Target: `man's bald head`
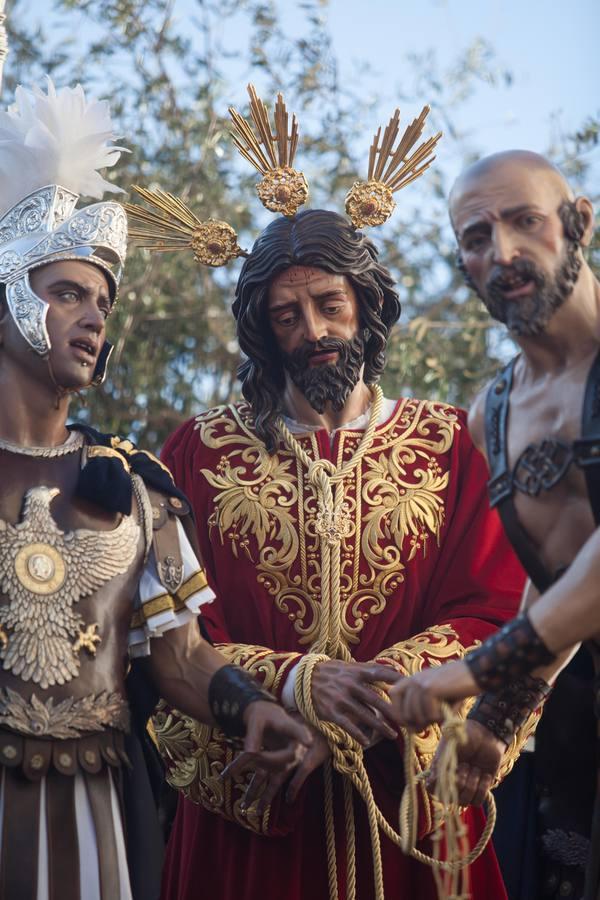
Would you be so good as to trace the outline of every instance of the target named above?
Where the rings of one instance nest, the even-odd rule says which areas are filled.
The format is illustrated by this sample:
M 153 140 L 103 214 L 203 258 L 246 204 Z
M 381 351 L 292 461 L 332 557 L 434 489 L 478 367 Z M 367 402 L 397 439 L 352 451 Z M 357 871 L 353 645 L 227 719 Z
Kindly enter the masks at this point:
M 590 240 L 593 224 L 593 209 L 586 198 L 575 199 L 562 174 L 543 156 L 527 151 L 509 151 L 488 156 L 469 167 L 457 180 L 450 195 L 450 214 L 459 249 L 458 262 L 468 283 L 479 295 L 493 317 L 506 324 L 515 336 L 537 336 L 545 330 L 555 313 L 572 293 L 584 261 L 581 249 L 582 242 Z
M 542 155 L 526 150 L 509 150 L 487 156 L 469 166 L 456 180 L 451 190 L 449 198 L 449 210 L 452 223 L 455 228 L 456 210 L 484 185 L 510 182 L 520 178 L 535 178 L 539 190 L 555 195 L 557 208 L 563 201 L 573 201 L 574 197 L 573 192 L 558 168 Z

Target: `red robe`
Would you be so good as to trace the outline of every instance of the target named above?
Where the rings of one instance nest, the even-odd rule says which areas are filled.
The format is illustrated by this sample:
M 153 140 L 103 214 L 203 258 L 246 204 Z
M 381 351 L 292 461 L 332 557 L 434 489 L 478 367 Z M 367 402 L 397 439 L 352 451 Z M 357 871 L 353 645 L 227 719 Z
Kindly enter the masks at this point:
M 470 440 L 463 412 L 443 404 L 402 399 L 386 422 L 378 426 L 368 452 L 344 481 L 345 517 L 351 521 L 341 542 L 341 637 L 357 661 L 379 660 L 408 673 L 458 656 L 516 614 L 524 576 L 486 499 L 486 464 Z M 166 443 L 163 459 L 192 503 L 207 575 L 218 599 L 201 615 L 211 637 L 231 660 L 245 666 L 279 696 L 289 670 L 315 640 L 321 619 L 321 559 L 316 496 L 300 460 L 283 443 L 271 458 L 254 434 L 247 404 L 214 409 L 183 425 Z M 217 775 L 233 754 L 219 732 L 167 711 L 156 719 L 160 747 L 170 766 L 170 781 L 195 802 L 181 796 L 169 845 L 163 883 L 163 900 L 328 900 L 328 890 L 322 770 L 313 773 L 293 807 L 280 798 L 262 819 L 239 811 L 244 784 L 221 783 Z M 376 800 L 395 829 L 403 784 L 402 740 L 385 741 L 366 751 L 365 758 Z M 406 856 L 383 835 L 381 839 L 386 897 L 396 900 L 434 900 L 436 893 L 430 869 Z M 327 458 L 340 467 L 352 457 L 364 432 L 339 430 L 331 445 L 325 430 L 299 438 L 311 458 Z M 355 795 L 357 900 L 373 898 L 371 850 L 363 801 Z M 490 844 L 471 869 L 472 896 L 478 900 L 499 900 L 506 896 L 493 850 Z M 334 774 L 339 897 L 345 899 L 345 838 L 340 775 Z M 415 765 L 428 767 L 440 733 L 434 726 L 418 736 Z M 432 808 L 422 792 L 419 828 L 422 848 L 427 850 Z M 484 825 L 483 811 L 470 808 L 465 814 L 474 844 Z

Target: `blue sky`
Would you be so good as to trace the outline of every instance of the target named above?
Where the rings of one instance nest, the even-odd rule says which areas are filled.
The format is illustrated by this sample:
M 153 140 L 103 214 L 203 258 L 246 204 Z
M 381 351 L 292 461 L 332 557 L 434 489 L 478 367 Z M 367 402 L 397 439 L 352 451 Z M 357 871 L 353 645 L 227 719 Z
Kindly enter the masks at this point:
M 522 147 L 543 152 L 553 143 L 557 148 L 556 162 L 560 163 L 560 135 L 574 131 L 590 116 L 600 112 L 598 88 L 600 81 L 600 3 L 596 0 L 575 0 L 554 3 L 544 0 L 349 0 L 330 0 L 324 14 L 342 79 L 348 79 L 373 106 L 373 121 L 365 122 L 365 152 L 376 126 L 388 118 L 403 93 L 411 92 L 414 82 L 414 68 L 408 60 L 408 54 L 434 51 L 441 78 L 467 48 L 480 38 L 494 48 L 499 69 L 510 71 L 514 77 L 511 87 L 494 87 L 482 83 L 469 100 L 445 112 L 468 146 L 483 154 L 513 147 Z M 291 36 L 306 33 L 306 19 L 301 0 L 275 0 L 286 30 Z M 449 175 L 456 175 L 463 157 L 447 134 L 438 159 Z M 242 19 L 238 29 L 228 20 L 220 37 L 225 50 L 237 52 L 246 45 Z M 177 27 L 189 34 L 189 18 L 197 13 L 196 0 L 173 0 L 172 8 Z M 36 0 L 30 14 L 47 25 L 52 23 L 53 0 Z M 408 117 L 430 98 L 416 95 L 414 105 L 400 104 Z M 228 100 L 245 107 L 244 79 L 240 78 L 239 91 Z M 76 34 L 82 20 L 74 9 L 68 20 Z M 593 153 L 594 171 L 600 173 L 600 147 Z M 228 62 L 232 74 L 236 67 L 235 57 Z
M 376 0 L 331 0 L 327 17 L 342 75 L 360 83 L 377 98 L 383 120 L 396 105 L 398 92 L 413 82 L 413 72 L 405 56 L 434 49 L 441 72 L 454 63 L 458 55 L 480 37 L 496 50 L 498 65 L 514 74 L 513 84 L 505 89 L 482 85 L 471 99 L 457 111 L 457 130 L 472 133 L 472 145 L 485 154 L 517 146 L 542 152 L 561 134 L 575 131 L 587 117 L 600 111 L 598 88 L 600 81 L 600 4 L 595 0 L 573 0 L 553 3 L 544 0 Z M 279 0 L 291 28 L 298 27 L 301 14 L 296 3 Z M 452 146 L 446 141 L 444 148 L 446 166 L 452 171 Z M 364 76 L 360 63 L 366 59 L 375 72 Z
M 509 71 L 513 77 L 511 86 L 479 83 L 472 97 L 443 112 L 460 137 L 458 144 L 438 117 L 431 127 L 443 127 L 446 133 L 439 147 L 436 162 L 450 183 L 463 167 L 466 149 L 478 155 L 511 148 L 525 148 L 544 153 L 553 146 L 553 162 L 561 163 L 561 137 L 577 130 L 588 117 L 600 114 L 600 100 L 597 87 L 600 82 L 600 2 L 596 0 L 575 0 L 553 3 L 546 0 L 338 0 L 330 0 L 324 10 L 325 25 L 332 41 L 341 79 L 351 82 L 355 94 L 370 102 L 372 118 L 364 122 L 364 147 L 355 147 L 359 158 L 367 158 L 368 146 L 378 125 L 387 121 L 396 105 L 400 105 L 404 123 L 431 99 L 415 89 L 415 67 L 409 55 L 433 53 L 441 82 L 460 56 L 478 41 L 493 47 L 497 71 Z M 245 88 L 248 72 L 240 62 L 246 47 L 246 20 L 241 17 L 224 19 L 217 42 L 228 52 L 227 69 L 233 95 L 226 98 L 243 111 L 248 107 Z M 308 28 L 301 0 L 274 0 L 289 36 L 307 35 Z M 187 35 L 198 11 L 197 0 L 172 0 L 172 14 L 176 30 Z M 54 22 L 52 0 L 36 0 L 30 15 L 47 25 L 55 41 L 61 39 Z M 584 187 L 595 193 L 600 174 L 600 146 L 587 154 L 591 167 Z M 66 18 L 67 30 L 77 37 L 83 19 L 75 8 Z M 97 81 L 99 93 L 109 96 L 115 85 L 104 85 Z M 261 75 L 255 71 L 249 74 L 261 91 Z M 409 104 L 399 99 L 406 93 L 415 97 Z

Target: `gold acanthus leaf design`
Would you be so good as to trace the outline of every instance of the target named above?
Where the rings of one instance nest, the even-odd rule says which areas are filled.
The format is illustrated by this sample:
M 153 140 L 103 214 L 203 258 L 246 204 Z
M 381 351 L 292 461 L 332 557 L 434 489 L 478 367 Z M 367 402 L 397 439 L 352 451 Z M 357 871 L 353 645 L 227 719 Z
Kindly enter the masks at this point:
M 387 660 L 405 675 L 414 675 L 425 668 L 438 666 L 449 660 L 463 658 L 467 648 L 462 645 L 454 628 L 448 624 L 434 625 L 426 631 L 409 638 L 378 654 L 378 660 Z M 428 767 L 437 748 L 441 734 L 439 725 L 432 725 L 415 734 L 415 750 L 421 770 Z M 461 708 L 461 713 L 466 714 L 471 702 Z
M 108 727 L 129 731 L 130 719 L 128 702 L 117 692 L 103 691 L 97 694 L 91 694 L 80 697 L 70 697 L 56 703 L 52 696 L 41 700 L 33 692 L 28 701 L 11 688 L 0 688 L 0 726 L 29 736 L 63 739 L 77 738 L 88 732 L 99 732 Z
M 157 745 L 167 767 L 167 781 L 174 788 L 181 791 L 187 799 L 252 831 L 263 834 L 267 832 L 270 814 L 270 807 L 259 817 L 254 806 L 245 811 L 240 806 L 253 774 L 248 771 L 232 779 L 221 779 L 222 770 L 232 761 L 236 752 L 220 730 L 200 723 L 177 710 L 169 710 L 161 700 L 153 719 L 153 727 Z M 230 663 L 243 666 L 247 671 L 259 678 L 265 688 L 275 692 L 289 665 L 293 664 L 300 655 L 282 653 L 278 654 L 259 646 L 227 644 L 220 644 L 216 647 Z
M 439 666 L 452 659 L 462 659 L 472 647 L 462 645 L 456 632 L 450 624 L 442 624 L 431 627 L 426 631 L 409 638 L 378 654 L 378 659 L 387 661 L 405 675 L 413 675 L 426 668 Z M 522 749 L 530 735 L 534 732 L 539 716 L 539 711 L 531 714 L 517 731 L 504 756 L 493 786 L 498 785 L 512 769 Z M 441 732 L 439 725 L 434 724 L 415 734 L 415 753 L 418 772 L 429 768 L 439 743 Z M 458 711 L 461 717 L 466 717 L 474 702 L 472 697 L 460 704 Z M 434 800 L 430 795 L 426 795 L 427 802 Z M 481 642 L 476 641 L 474 646 Z
M 294 519 L 290 511 L 297 504 L 297 491 L 295 475 L 290 470 L 294 463 L 291 459 L 280 460 L 278 456 L 253 455 L 256 467 L 250 475 L 245 466 L 232 466 L 228 460 L 222 460 L 217 472 L 206 469 L 201 470 L 208 483 L 216 490 L 215 503 L 216 514 L 215 521 L 222 539 L 232 528 L 239 537 L 252 534 L 261 548 L 268 542 L 278 542 L 281 546 L 279 565 L 290 564 L 298 554 L 298 535 Z M 233 552 L 237 555 L 236 544 L 232 542 Z
M 442 472 L 432 458 L 425 457 L 426 468 L 413 468 L 408 479 L 405 468 L 400 462 L 401 448 L 406 462 L 409 455 L 413 463 L 417 454 L 406 454 L 406 448 L 399 447 L 390 454 L 381 453 L 377 457 L 365 460 L 369 470 L 364 475 L 363 495 L 367 508 L 363 519 L 362 548 L 368 548 L 370 556 L 382 556 L 381 546 L 384 539 L 393 540 L 400 549 L 407 535 L 425 540 L 430 533 L 438 540 L 445 516 L 443 493 L 448 486 L 449 472 Z M 420 540 L 413 540 L 407 559 L 413 560 L 420 545 Z

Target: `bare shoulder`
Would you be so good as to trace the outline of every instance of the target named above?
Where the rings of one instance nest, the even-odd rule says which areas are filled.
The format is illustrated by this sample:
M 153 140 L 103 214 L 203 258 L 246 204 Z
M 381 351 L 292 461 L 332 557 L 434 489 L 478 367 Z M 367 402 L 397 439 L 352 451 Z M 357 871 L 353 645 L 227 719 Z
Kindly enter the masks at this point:
M 485 412 L 486 398 L 490 385 L 489 383 L 477 394 L 469 410 L 467 422 L 470 434 L 474 444 L 484 455 L 486 454 L 485 439 Z

